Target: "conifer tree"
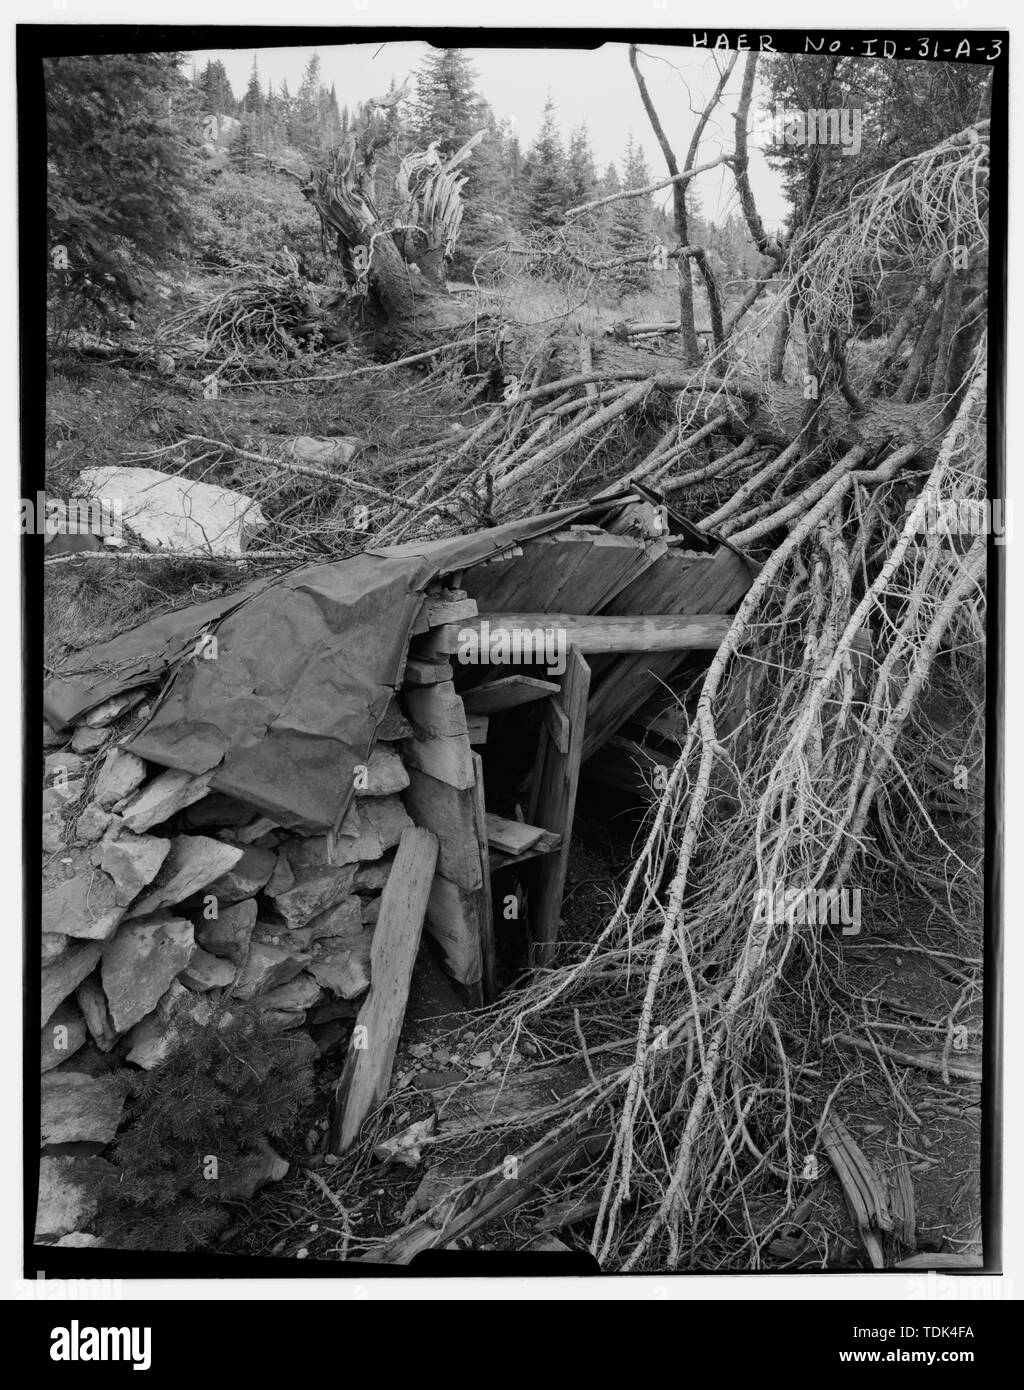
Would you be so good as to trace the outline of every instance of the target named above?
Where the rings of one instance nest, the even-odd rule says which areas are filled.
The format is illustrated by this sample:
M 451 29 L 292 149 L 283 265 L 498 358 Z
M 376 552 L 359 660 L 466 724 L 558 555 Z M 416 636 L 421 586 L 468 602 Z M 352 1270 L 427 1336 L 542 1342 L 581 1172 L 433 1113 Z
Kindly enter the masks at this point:
M 203 109 L 208 112 L 216 114 L 234 114 L 236 102 L 225 66 L 220 60 L 209 60 L 196 80 L 197 90 L 201 93 Z
M 625 198 L 612 205 L 609 239 L 613 254 L 622 257 L 634 255 L 650 249 L 653 239 L 654 210 L 649 195 Z M 624 189 L 642 188 L 652 181 L 641 145 L 635 143 L 630 134 L 623 159 Z M 621 266 L 616 273 L 621 292 L 647 289 L 651 284 L 650 268 L 643 261 Z
M 422 149 L 437 140 L 441 155 L 451 155 L 480 127 L 474 125 L 475 108 L 479 99 L 476 88 L 476 73 L 464 51 L 456 48 L 444 48 L 428 52 L 416 74 L 416 94 L 412 114 L 412 131 L 416 144 Z
M 242 110 L 257 115 L 263 110 L 264 98 L 259 78 L 257 57 L 254 52 L 252 68 L 246 91 L 242 101 Z
M 560 221 L 569 202 L 569 192 L 565 157 L 557 121 L 556 107 L 549 90 L 546 100 L 540 130 L 527 155 L 524 210 L 526 225 L 536 227 L 551 226 Z
M 576 205 L 589 201 L 594 196 L 598 181 L 586 121 L 573 129 L 570 139 L 567 163 L 567 179 L 571 204 Z

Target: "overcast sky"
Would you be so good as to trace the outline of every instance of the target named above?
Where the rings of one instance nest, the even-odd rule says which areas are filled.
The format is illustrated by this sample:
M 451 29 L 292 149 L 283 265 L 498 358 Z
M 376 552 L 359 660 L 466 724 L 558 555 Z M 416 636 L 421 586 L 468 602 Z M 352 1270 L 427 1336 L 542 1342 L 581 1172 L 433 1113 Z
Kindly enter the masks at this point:
M 615 159 L 620 170 L 623 150 L 629 133 L 642 144 L 652 173 L 659 178 L 667 172 L 634 82 L 625 45 L 609 43 L 592 50 L 479 48 L 466 50 L 477 72 L 477 87 L 499 119 L 514 118 L 524 152 L 537 133 L 548 88 L 554 96 L 564 137 L 578 123 L 586 120 L 599 170 Z M 705 51 L 654 46 L 642 49 L 641 66 L 667 134 L 679 159 L 683 159 L 695 121 L 692 108 L 700 108 L 717 81 L 716 60 Z M 335 84 L 340 105 L 352 106 L 387 90 L 392 75 L 400 82 L 416 70 L 428 45 L 417 42 L 350 44 L 319 49 L 324 84 Z M 285 79 L 294 95 L 313 49 L 303 47 L 256 49 L 262 85 L 278 86 Z M 722 101 L 703 139 L 700 163 L 732 150 L 732 123 L 745 59 L 741 56 Z M 763 219 L 774 229 L 788 212 L 780 182 L 755 145 L 751 152 L 751 180 Z M 727 170 L 719 169 L 698 177 L 698 192 L 704 214 L 717 221 L 738 207 L 733 180 Z M 199 69 L 212 57 L 223 61 L 237 97 L 244 93 L 254 56 L 252 49 L 198 51 L 193 55 Z M 672 195 L 667 188 L 657 199 L 667 206 Z

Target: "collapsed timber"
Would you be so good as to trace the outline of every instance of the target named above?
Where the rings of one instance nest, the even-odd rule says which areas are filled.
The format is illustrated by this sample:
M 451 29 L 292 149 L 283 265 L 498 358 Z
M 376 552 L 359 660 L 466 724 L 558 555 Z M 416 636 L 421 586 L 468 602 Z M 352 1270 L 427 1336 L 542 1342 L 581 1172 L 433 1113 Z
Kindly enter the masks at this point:
M 758 897 L 784 884 L 831 890 L 897 873 L 956 924 L 974 917 L 980 891 L 976 835 L 951 844 L 935 795 L 935 763 L 980 768 L 983 719 L 985 537 L 963 544 L 924 520 L 983 498 L 985 470 L 985 343 L 977 315 L 985 297 L 984 131 L 972 130 L 912 159 L 859 192 L 848 211 L 818 232 L 746 338 L 782 344 L 773 361 L 787 362 L 799 303 L 806 368 L 819 389 L 808 399 L 785 385 L 785 374 L 735 337 L 685 382 L 610 380 L 589 369 L 547 386 L 536 379 L 481 424 L 462 456 L 492 432 L 500 438 L 455 488 L 449 469 L 422 474 L 415 494 L 424 505 L 486 481 L 499 499 L 524 486 L 566 487 L 551 471 L 575 443 L 600 440 L 613 420 L 658 390 L 679 390 L 672 425 L 625 479 L 658 483 L 674 495 L 701 483 L 719 503 L 696 522 L 764 560 L 709 668 L 620 902 L 596 940 L 566 954 L 521 993 L 498 1003 L 479 1035 L 498 1056 L 582 1057 L 578 1084 L 547 1101 L 518 1116 L 493 1096 L 486 1112 L 520 1165 L 513 1185 L 504 1159 L 472 1173 L 368 1257 L 402 1261 L 554 1193 L 589 1233 L 589 1247 L 606 1269 L 759 1268 L 774 1237 L 802 1218 L 807 1156 L 827 1151 L 841 1171 L 831 1109 L 844 1075 L 823 1097 L 808 1086 L 842 1044 L 828 1026 L 841 990 L 841 957 L 825 931 L 810 923 L 769 924 L 753 910 Z M 850 330 L 854 282 L 878 264 L 913 275 L 918 286 L 868 378 L 851 382 L 823 345 Z M 896 1261 L 907 1246 L 881 1253 L 898 1204 L 883 1197 L 856 1214 L 872 1263 Z M 957 1071 L 949 1055 L 952 1024 L 942 1053 L 916 1061 L 945 1077 L 980 1077 L 977 1055 Z M 944 690 L 959 712 L 956 721 L 935 721 L 928 694 Z M 908 216 L 921 235 L 909 250 L 898 231 Z M 852 1045 L 880 1057 L 874 1038 L 855 1037 Z M 403 516 L 392 534 L 412 535 L 415 523 Z M 445 1151 L 443 1125 L 432 1152 Z

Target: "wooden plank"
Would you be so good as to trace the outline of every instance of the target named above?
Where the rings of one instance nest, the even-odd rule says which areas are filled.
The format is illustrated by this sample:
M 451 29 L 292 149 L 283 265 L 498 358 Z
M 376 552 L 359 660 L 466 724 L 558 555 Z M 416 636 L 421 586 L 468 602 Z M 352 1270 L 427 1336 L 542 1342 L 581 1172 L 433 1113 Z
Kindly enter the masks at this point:
M 480 754 L 473 754 L 475 781 L 473 792 L 473 840 L 479 851 L 481 879 L 479 918 L 483 997 L 485 1003 L 490 1003 L 497 995 L 496 948 L 491 887 L 491 871 L 489 847 L 487 840 L 483 766 Z
M 485 830 L 487 842 L 490 848 L 511 856 L 518 856 L 535 847 L 539 842 L 544 841 L 550 849 L 556 847 L 560 838 L 541 827 L 501 817 L 491 813 L 486 813 Z
M 610 615 L 641 611 L 649 613 L 723 613 L 735 605 L 749 586 L 754 570 L 732 552 L 723 548 L 706 555 L 684 554 L 669 550 L 658 562 L 614 598 L 607 608 Z M 611 660 L 599 658 L 595 662 L 583 760 L 589 759 L 675 672 L 686 654 L 665 653 L 646 657 L 630 655 Z
M 717 650 L 731 623 L 731 618 L 724 614 L 683 614 L 614 616 L 553 612 L 487 613 L 463 624 L 460 633 L 478 631 L 481 659 L 490 653 L 492 660 L 501 660 L 506 649 L 514 660 L 543 658 L 546 633 L 564 634 L 565 644 L 577 647 L 581 654 L 674 652 L 694 650 Z M 453 643 L 447 651 L 456 652 L 461 644 L 459 635 L 451 628 L 436 630 L 453 635 L 442 640 Z
M 366 1117 L 381 1103 L 389 1086 L 438 853 L 437 837 L 421 827 L 409 827 L 403 832 L 383 895 L 371 947 L 371 987 L 358 1017 L 338 1087 L 331 1133 L 331 1152 L 341 1154 L 353 1144 Z
M 462 697 L 466 714 L 488 714 L 511 708 L 555 694 L 560 688 L 557 683 L 520 675 L 511 675 L 482 685 L 465 692 Z
M 557 940 L 581 758 L 583 748 L 590 675 L 589 665 L 576 647 L 570 647 L 558 702 L 569 722 L 570 738 L 568 751 L 561 753 L 546 730 L 542 730 L 531 821 L 561 836 L 559 851 L 539 859 L 530 891 L 530 924 L 533 941 L 533 963 L 541 967 L 550 961 Z
M 560 704 L 552 700 L 543 709 L 543 723 L 550 737 L 560 752 L 567 754 L 570 740 L 570 730 L 568 720 Z
M 481 571 L 479 567 L 467 572 L 465 584 L 480 606 L 495 611 L 510 609 L 563 609 L 580 612 L 596 612 L 651 564 L 664 547 L 645 546 L 630 537 L 612 536 L 598 530 L 592 532 L 560 533 L 536 538 L 525 545 L 522 561 L 498 571 Z

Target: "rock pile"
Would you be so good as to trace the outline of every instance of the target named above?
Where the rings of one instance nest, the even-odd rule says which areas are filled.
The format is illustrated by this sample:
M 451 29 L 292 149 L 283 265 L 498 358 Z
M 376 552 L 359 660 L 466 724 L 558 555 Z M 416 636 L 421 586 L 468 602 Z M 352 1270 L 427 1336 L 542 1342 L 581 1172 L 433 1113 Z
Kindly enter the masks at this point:
M 395 702 L 378 733 L 378 741 L 360 773 L 347 814 L 334 837 L 288 832 L 241 802 L 210 790 L 210 778 L 149 765 L 123 747 L 150 714 L 138 692 L 111 702 L 62 734 L 44 726 L 41 1043 L 43 1156 L 36 1239 L 76 1243 L 91 1241 L 82 1230 L 93 1214 L 82 1179 L 97 1168 L 122 1121 L 131 1069 L 153 1069 L 172 1054 L 228 1000 L 251 1001 L 275 1029 L 308 1029 L 315 1040 L 343 1038 L 369 986 L 370 943 L 396 845 L 412 821 L 401 799 L 410 779 L 395 744 L 412 730 Z M 289 1166 L 267 1146 L 250 1189 L 283 1176 Z

